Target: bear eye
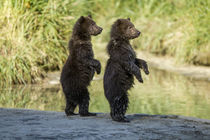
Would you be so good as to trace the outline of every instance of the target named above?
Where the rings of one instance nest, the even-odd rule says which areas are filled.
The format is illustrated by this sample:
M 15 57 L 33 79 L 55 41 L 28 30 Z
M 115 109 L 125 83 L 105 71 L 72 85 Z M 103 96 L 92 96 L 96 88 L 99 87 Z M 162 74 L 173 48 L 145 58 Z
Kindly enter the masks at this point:
M 128 28 L 129 30 L 132 29 L 132 26 L 129 26 Z

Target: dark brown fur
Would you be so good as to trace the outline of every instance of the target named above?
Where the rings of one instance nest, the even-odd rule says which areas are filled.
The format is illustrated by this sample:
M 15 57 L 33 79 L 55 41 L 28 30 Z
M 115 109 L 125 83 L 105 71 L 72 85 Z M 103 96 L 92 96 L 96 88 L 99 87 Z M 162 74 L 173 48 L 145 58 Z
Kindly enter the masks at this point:
M 67 116 L 71 115 L 75 115 L 74 111 L 77 105 L 79 105 L 79 114 L 82 116 L 91 116 L 96 114 L 94 113 L 89 113 L 88 109 L 89 105 L 89 93 L 87 87 L 92 79 L 96 70 L 99 75 L 101 71 L 101 65 L 99 61 L 95 59 L 94 58 L 94 54 L 92 48 L 91 39 L 91 35 L 97 35 L 101 33 L 102 29 L 101 27 L 97 26 L 90 16 L 86 17 L 81 16 L 78 20 L 74 26 L 72 36 L 69 42 L 69 47 L 70 53 L 66 62 L 62 70 L 60 81 L 65 95 L 66 101 L 66 105 L 65 112 Z
M 110 115 L 114 121 L 126 122 L 130 121 L 123 115 L 125 115 L 128 105 L 128 95 L 127 91 L 133 86 L 134 82 L 134 77 L 132 76 L 135 76 L 139 82 L 143 83 L 142 77 L 140 72 L 140 68 L 143 69 L 146 74 L 150 74 L 149 73 L 146 61 L 136 58 L 136 55 L 129 41 L 130 39 L 134 39 L 140 35 L 140 33 L 134 26 L 130 21 L 130 19 L 119 19 L 112 25 L 111 34 L 111 39 L 108 44 L 107 46 L 107 50 L 110 57 L 108 60 L 104 76 L 104 87 L 105 95 L 110 105 L 111 111 Z

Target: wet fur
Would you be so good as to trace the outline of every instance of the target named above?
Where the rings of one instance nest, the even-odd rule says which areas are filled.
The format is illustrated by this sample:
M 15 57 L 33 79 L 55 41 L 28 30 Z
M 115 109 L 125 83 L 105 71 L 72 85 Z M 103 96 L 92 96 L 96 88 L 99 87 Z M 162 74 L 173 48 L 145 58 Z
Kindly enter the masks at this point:
M 111 116 L 114 121 L 125 122 L 129 122 L 129 121 L 125 116 L 126 111 L 128 107 L 129 100 L 128 99 L 128 93 L 127 91 L 133 86 L 134 82 L 134 76 L 136 77 L 139 82 L 143 83 L 142 77 L 140 72 L 140 68 L 143 69 L 146 74 L 150 74 L 149 73 L 146 61 L 136 58 L 136 55 L 129 41 L 130 39 L 134 39 L 140 35 L 140 33 L 134 26 L 130 21 L 130 19 L 119 19 L 112 25 L 111 34 L 111 39 L 108 44 L 107 47 L 107 51 L 109 55 L 110 58 L 108 59 L 105 71 L 104 78 L 104 87 L 105 95 L 110 105 L 111 112 L 110 113 Z
M 60 80 L 64 94 L 65 94 L 66 104 L 65 112 L 67 116 L 71 115 L 75 115 L 74 111 L 77 105 L 79 105 L 79 114 L 82 116 L 90 116 L 95 115 L 94 113 L 90 113 L 88 110 L 90 97 L 89 96 L 88 87 L 90 83 L 93 78 L 95 71 L 99 74 L 100 74 L 101 70 L 101 65 L 99 61 L 95 59 L 94 58 L 94 54 L 92 48 L 91 39 L 91 35 L 97 35 L 101 33 L 102 29 L 101 27 L 97 26 L 90 16 L 86 17 L 81 16 L 78 20 L 74 26 L 72 36 L 69 42 L 69 49 L 70 53 L 66 62 L 62 70 L 61 76 Z

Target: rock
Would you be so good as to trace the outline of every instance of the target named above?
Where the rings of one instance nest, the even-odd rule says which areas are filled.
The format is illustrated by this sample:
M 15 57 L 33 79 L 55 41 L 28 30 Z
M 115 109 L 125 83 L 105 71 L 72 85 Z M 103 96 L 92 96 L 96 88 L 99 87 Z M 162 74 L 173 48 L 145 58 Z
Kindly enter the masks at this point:
M 88 140 L 101 140 L 99 139 L 106 140 L 137 140 L 141 139 L 145 140 L 160 139 L 190 139 L 188 140 L 197 139 L 203 139 L 210 140 L 210 120 L 191 118 L 181 116 L 167 115 L 154 115 L 140 114 L 126 115 L 132 121 L 129 123 L 121 123 L 115 122 L 110 119 L 109 114 L 98 113 L 96 117 L 82 117 L 78 116 L 68 117 L 65 116 L 64 112 L 56 112 L 42 111 L 19 109 L 10 109 L 0 108 L 0 139 L 68 139 L 75 140 L 73 139 Z

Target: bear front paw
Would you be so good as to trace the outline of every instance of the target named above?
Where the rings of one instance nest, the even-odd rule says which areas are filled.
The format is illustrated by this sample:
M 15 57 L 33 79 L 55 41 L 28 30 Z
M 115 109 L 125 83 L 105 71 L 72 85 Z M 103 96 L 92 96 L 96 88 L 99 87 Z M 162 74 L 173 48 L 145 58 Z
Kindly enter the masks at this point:
M 143 83 L 143 81 L 142 77 L 137 77 L 137 80 L 141 83 Z
M 149 73 L 148 66 L 146 61 L 143 61 L 141 62 L 142 68 L 146 75 L 147 74 L 148 76 Z
M 101 65 L 99 61 L 97 61 L 97 65 L 95 69 L 96 69 L 97 74 L 100 74 L 101 72 Z

